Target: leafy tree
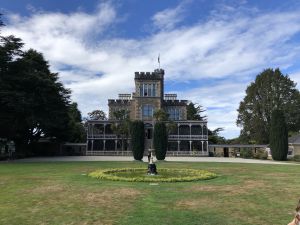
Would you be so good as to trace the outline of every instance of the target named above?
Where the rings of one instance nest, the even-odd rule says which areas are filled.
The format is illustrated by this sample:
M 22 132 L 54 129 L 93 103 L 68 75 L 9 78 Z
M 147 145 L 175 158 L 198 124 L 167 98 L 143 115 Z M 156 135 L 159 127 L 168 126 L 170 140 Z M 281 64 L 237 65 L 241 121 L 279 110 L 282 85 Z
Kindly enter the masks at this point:
M 100 110 L 95 110 L 93 111 L 88 113 L 89 119 L 92 120 L 107 120 L 107 117 L 104 111 Z
M 255 81 L 248 86 L 246 90 L 246 95 L 240 105 L 238 111 L 237 125 L 242 127 L 241 133 L 242 139 L 254 140 L 256 143 L 265 144 L 269 143 L 269 135 L 271 120 L 271 114 L 274 109 L 278 109 L 283 111 L 286 119 L 287 125 L 289 131 L 296 131 L 300 129 L 300 116 L 299 112 L 300 104 L 300 92 L 296 89 L 296 85 L 287 75 L 283 75 L 279 69 L 266 69 L 256 77 Z
M 192 102 L 190 102 L 187 106 L 187 120 L 205 120 L 206 118 L 206 116 L 202 116 L 201 114 L 206 111 L 202 108 L 202 106 Z
M 68 130 L 69 118 L 68 111 L 70 94 L 69 90 L 64 88 L 62 84 L 58 81 L 58 75 L 50 72 L 48 63 L 46 62 L 41 54 L 31 49 L 21 54 L 16 59 L 14 54 L 18 49 L 14 50 L 9 53 L 4 49 L 2 49 L 8 56 L 2 65 L 5 65 L 1 68 L 0 97 L 0 135 L 14 141 L 18 150 L 27 148 L 30 143 L 38 141 L 42 137 L 50 137 L 57 140 L 66 140 L 68 136 Z M 1 48 L 6 48 L 7 45 L 11 45 L 15 41 L 15 48 L 19 48 L 20 45 L 17 39 L 10 38 L 9 42 L 5 42 Z
M 153 142 L 156 155 L 156 158 L 159 160 L 164 160 L 166 155 L 168 143 L 168 136 L 167 129 L 165 123 L 161 122 L 156 122 L 154 127 L 154 131 Z
M 69 134 L 68 141 L 77 143 L 86 141 L 86 131 L 84 127 L 84 125 L 82 121 L 81 112 L 78 110 L 77 103 L 73 102 L 75 103 L 70 104 L 68 113 L 69 115 Z
M 142 160 L 144 152 L 144 135 L 145 137 L 144 130 L 144 122 L 142 121 L 133 121 L 130 125 L 130 129 L 131 143 L 133 155 L 135 160 Z
M 156 121 L 167 121 L 169 117 L 169 114 L 164 111 L 163 109 L 158 109 L 160 110 L 156 110 L 153 115 L 153 117 L 154 117 Z
M 129 113 L 131 113 L 127 110 L 118 110 L 113 113 L 114 117 L 117 120 L 112 126 L 113 131 L 119 136 L 121 137 L 122 147 L 122 152 L 124 149 L 124 143 L 126 139 L 127 141 L 129 136 L 130 122 Z
M 70 102 L 70 91 L 64 88 L 62 84 L 58 81 L 58 74 L 53 73 L 49 70 L 49 66 L 41 54 L 31 49 L 24 52 L 22 50 L 23 44 L 21 39 L 11 36 L 4 37 L 0 35 L 0 137 L 15 141 L 16 147 L 16 151 L 25 153 L 29 150 L 31 145 L 42 137 L 46 137 L 58 141 L 67 140 L 70 135 L 70 110 L 69 106 Z
M 281 110 L 274 110 L 272 113 L 271 119 L 270 140 L 270 146 L 273 160 L 285 160 L 287 159 L 288 149 L 288 134 L 284 114 Z
M 222 128 L 218 128 L 212 131 L 208 129 L 208 139 L 209 143 L 216 144 L 225 144 L 227 142 L 225 138 L 219 135 L 219 132 L 225 130 Z

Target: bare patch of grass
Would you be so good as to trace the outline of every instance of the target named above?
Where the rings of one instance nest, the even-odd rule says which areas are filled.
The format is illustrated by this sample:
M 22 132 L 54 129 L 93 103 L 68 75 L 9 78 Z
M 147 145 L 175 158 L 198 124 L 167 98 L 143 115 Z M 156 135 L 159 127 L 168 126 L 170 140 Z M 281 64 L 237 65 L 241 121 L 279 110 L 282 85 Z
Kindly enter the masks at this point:
M 262 181 L 258 180 L 259 181 L 251 180 L 247 180 L 242 183 L 237 185 L 238 184 L 230 185 L 201 185 L 203 184 L 198 185 L 194 185 L 184 190 L 186 192 L 214 192 L 223 193 L 226 195 L 239 195 L 247 193 L 252 190 L 262 188 L 266 188 L 266 183 Z

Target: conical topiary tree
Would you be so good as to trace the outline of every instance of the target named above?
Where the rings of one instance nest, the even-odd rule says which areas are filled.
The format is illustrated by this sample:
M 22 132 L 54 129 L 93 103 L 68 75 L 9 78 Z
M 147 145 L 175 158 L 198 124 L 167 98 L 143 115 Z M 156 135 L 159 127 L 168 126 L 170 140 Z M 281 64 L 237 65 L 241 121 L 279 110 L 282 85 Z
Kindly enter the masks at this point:
M 131 145 L 132 150 L 133 154 L 135 160 L 142 160 L 144 152 L 144 135 L 145 137 L 144 130 L 144 123 L 141 121 L 132 121 L 130 127 Z
M 159 160 L 164 160 L 166 155 L 168 143 L 168 138 L 167 129 L 165 123 L 161 122 L 156 122 L 155 126 L 154 127 L 154 132 L 153 141 L 156 157 Z
M 275 160 L 285 160 L 287 159 L 288 149 L 288 134 L 287 127 L 284 115 L 282 111 L 280 110 L 274 110 L 272 113 L 271 119 L 270 136 L 270 145 L 272 157 Z

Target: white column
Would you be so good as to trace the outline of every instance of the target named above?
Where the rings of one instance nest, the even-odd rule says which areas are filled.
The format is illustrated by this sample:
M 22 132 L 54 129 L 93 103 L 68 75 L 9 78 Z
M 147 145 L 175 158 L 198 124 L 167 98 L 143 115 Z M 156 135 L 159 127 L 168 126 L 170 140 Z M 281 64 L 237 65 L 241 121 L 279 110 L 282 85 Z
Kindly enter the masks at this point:
M 203 141 L 201 141 L 202 145 L 202 146 L 201 150 L 203 154 Z
M 103 124 L 104 130 L 104 132 L 103 133 L 105 139 L 105 134 L 106 134 L 105 130 L 106 124 Z
M 105 146 L 106 140 L 103 140 L 103 151 L 105 151 Z
M 117 151 L 117 140 L 115 140 L 115 151 Z
M 189 141 L 190 145 L 190 153 L 192 150 L 192 141 Z
M 178 139 L 177 143 L 178 141 L 178 149 L 176 150 L 180 151 L 180 141 Z
M 92 138 L 94 138 L 94 124 L 92 124 L 92 133 L 91 131 L 92 135 Z
M 91 140 L 91 151 L 95 150 L 94 149 L 94 145 L 93 144 L 94 140 Z
M 202 137 L 203 139 L 203 134 L 204 136 L 203 131 L 203 124 L 201 125 L 202 133 Z
M 208 154 L 208 141 L 206 141 L 207 152 Z

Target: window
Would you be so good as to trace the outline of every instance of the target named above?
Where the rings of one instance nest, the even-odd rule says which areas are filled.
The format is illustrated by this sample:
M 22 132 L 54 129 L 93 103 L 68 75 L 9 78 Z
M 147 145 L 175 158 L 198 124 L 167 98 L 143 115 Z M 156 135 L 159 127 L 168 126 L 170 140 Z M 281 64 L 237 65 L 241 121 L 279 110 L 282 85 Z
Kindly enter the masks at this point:
M 144 84 L 140 84 L 140 88 L 139 86 L 140 92 L 140 96 L 143 97 L 155 97 L 156 95 L 156 88 L 154 83 L 146 83 Z
M 153 107 L 152 105 L 144 105 L 142 109 L 142 114 L 143 118 L 146 117 L 153 117 L 153 110 L 154 112 Z
M 180 120 L 181 118 L 180 113 L 180 109 L 178 108 L 170 108 L 168 109 L 169 119 L 172 120 Z

